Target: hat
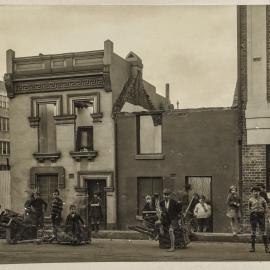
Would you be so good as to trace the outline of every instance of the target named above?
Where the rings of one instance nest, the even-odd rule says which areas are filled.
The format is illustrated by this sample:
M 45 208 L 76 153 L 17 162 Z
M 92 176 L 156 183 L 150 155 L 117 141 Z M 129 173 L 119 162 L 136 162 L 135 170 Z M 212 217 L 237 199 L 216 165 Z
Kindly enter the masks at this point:
M 237 187 L 235 185 L 231 185 L 229 188 L 229 192 L 231 192 L 232 189 L 236 189 L 237 191 Z
M 171 194 L 171 190 L 167 188 L 166 187 L 163 191 L 163 194 Z
M 259 191 L 257 192 L 261 191 L 260 187 L 259 186 L 256 186 L 252 187 L 251 191 Z

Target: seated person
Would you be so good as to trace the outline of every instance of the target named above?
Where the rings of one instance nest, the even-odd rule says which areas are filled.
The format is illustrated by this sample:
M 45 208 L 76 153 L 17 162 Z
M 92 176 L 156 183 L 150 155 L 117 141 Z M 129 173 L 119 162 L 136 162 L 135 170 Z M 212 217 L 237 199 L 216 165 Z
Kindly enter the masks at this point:
M 154 206 L 153 201 L 150 195 L 146 195 L 145 200 L 146 202 L 142 210 L 142 214 L 143 218 L 146 222 L 147 223 L 155 223 L 156 219 L 157 220 L 155 204 Z
M 78 242 L 82 241 L 82 233 L 81 224 L 84 228 L 85 226 L 85 224 L 83 220 L 79 214 L 78 215 L 76 207 L 75 205 L 71 205 L 70 208 L 70 212 L 66 219 L 65 228 L 65 233 L 72 235 L 73 239 L 75 238 Z

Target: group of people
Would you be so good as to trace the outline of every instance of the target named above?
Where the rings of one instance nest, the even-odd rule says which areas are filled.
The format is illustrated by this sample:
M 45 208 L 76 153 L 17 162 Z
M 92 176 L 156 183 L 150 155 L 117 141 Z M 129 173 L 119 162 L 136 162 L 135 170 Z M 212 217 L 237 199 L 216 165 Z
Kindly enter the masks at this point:
M 25 221 L 34 225 L 39 229 L 43 229 L 44 225 L 44 213 L 47 211 L 48 205 L 40 196 L 40 192 L 30 193 L 28 199 L 25 203 Z M 63 201 L 60 197 L 60 193 L 59 190 L 54 190 L 52 194 L 52 198 L 50 206 L 50 213 L 51 223 L 53 231 L 53 235 L 50 241 L 57 240 L 57 231 L 61 224 L 62 220 Z M 78 212 L 75 204 L 71 204 L 69 207 L 69 213 L 66 218 L 64 228 L 65 226 L 65 233 L 71 234 L 79 240 L 82 232 L 82 227 L 87 227 L 84 221 Z M 89 220 L 91 220 L 92 230 L 98 232 L 100 222 L 102 215 L 101 205 L 101 201 L 99 193 L 94 193 L 93 199 L 90 202 Z
M 264 184 L 259 184 L 251 188 L 251 195 L 248 201 L 248 208 L 250 217 L 251 237 L 251 247 L 250 252 L 255 252 L 256 234 L 258 228 L 262 238 L 266 253 L 269 253 L 267 234 L 267 228 L 269 211 L 268 207 L 269 201 Z M 226 216 L 230 219 L 231 229 L 234 236 L 242 232 L 241 223 L 241 199 L 239 195 L 235 186 L 231 186 L 229 189 L 229 193 L 227 199 L 227 204 L 228 208 Z

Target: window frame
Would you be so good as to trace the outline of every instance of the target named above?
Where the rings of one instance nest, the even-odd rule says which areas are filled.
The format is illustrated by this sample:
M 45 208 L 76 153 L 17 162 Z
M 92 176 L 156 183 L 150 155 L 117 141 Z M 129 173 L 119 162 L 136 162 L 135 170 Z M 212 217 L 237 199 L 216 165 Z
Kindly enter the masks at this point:
M 163 117 L 162 113 L 158 112 L 159 113 L 151 113 L 137 114 L 136 117 L 136 155 L 139 156 L 158 156 L 163 154 Z M 142 120 L 140 120 L 142 116 L 157 116 L 161 117 L 161 136 L 160 141 L 161 147 L 161 151 L 157 153 L 141 153 L 141 134 L 140 125 L 141 127 L 140 121 Z
M 88 152 L 93 151 L 94 151 L 94 133 L 93 126 L 80 126 L 76 128 L 76 138 L 75 147 L 75 151 L 80 152 L 84 152 L 80 146 L 81 146 L 81 142 L 82 132 L 86 131 L 87 133 L 87 148 L 86 148 Z M 79 138 L 79 134 L 80 136 L 80 141 Z

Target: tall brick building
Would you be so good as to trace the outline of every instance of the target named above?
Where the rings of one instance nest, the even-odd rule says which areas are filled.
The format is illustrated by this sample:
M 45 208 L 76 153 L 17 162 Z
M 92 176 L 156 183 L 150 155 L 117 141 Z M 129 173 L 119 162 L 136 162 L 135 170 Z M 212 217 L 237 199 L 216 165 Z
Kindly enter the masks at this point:
M 243 202 L 243 209 L 244 225 L 248 225 L 248 220 L 247 201 L 250 194 L 251 187 L 256 184 L 261 183 L 266 184 L 268 192 L 270 187 L 269 179 L 270 165 L 269 153 L 270 137 L 270 109 L 269 105 L 270 97 L 270 6 L 240 6 L 238 9 L 238 97 L 239 119 L 239 124 L 241 131 L 241 135 L 239 139 L 240 149 L 240 179 L 239 183 Z

